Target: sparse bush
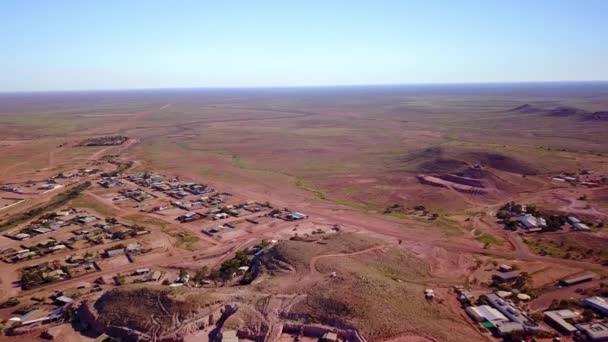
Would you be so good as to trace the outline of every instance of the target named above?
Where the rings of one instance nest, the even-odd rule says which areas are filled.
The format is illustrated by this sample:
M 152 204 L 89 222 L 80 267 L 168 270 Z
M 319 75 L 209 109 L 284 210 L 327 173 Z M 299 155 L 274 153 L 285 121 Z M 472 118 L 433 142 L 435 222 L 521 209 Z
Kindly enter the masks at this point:
M 7 308 L 17 306 L 20 302 L 18 298 L 12 297 L 3 302 L 0 303 L 0 308 Z
M 126 284 L 126 279 L 124 275 L 119 274 L 115 277 L 115 281 L 118 286 L 121 286 Z
M 595 315 L 594 315 L 593 311 L 587 308 L 583 310 L 582 315 L 582 320 L 585 322 L 591 322 L 594 318 Z

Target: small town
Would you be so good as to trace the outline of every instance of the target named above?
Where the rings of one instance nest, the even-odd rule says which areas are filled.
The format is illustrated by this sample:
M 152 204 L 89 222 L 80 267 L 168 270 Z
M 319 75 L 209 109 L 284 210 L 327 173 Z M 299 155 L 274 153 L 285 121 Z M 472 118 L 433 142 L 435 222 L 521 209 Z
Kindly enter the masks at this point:
M 111 1 L 4 1 L 1 7 L 0 102 L 0 342 L 608 342 L 608 0 L 484 1 Z

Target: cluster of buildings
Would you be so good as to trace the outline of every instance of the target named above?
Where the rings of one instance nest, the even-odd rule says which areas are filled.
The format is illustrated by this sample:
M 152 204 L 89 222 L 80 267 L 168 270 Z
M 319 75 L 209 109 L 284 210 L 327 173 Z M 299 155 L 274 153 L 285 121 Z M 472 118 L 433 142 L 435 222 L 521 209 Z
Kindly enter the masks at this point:
M 39 264 L 20 269 L 21 279 L 21 286 L 25 289 L 30 289 L 42 285 L 57 282 L 101 270 L 97 262 L 100 257 L 110 258 L 120 256 L 125 256 L 128 258 L 144 253 L 148 251 L 140 243 L 134 242 L 126 245 L 120 244 L 107 249 L 101 253 L 94 253 L 88 252 L 83 255 L 72 255 L 62 260 L 56 260 L 49 262 L 43 262 Z
M 471 292 L 459 286 L 456 290 L 457 298 L 463 305 L 467 314 L 473 321 L 477 322 L 484 328 L 492 332 L 495 336 L 504 337 L 509 337 L 527 335 L 533 336 L 543 332 L 547 332 L 550 327 L 560 334 L 567 336 L 574 336 L 576 341 L 608 341 L 608 311 L 608 299 L 598 296 L 589 297 L 581 300 L 578 304 L 572 304 L 579 310 L 574 310 L 570 308 L 563 308 L 545 311 L 542 318 L 547 325 L 542 325 L 535 321 L 522 309 L 517 304 L 531 300 L 530 296 L 515 290 L 509 291 L 499 291 L 481 295 L 477 301 Z M 501 265 L 498 272 L 493 275 L 494 281 L 513 281 L 522 276 L 507 265 Z M 592 280 L 594 275 L 588 274 L 560 280 L 559 286 L 571 286 Z M 590 310 L 595 313 L 589 317 L 589 313 L 582 314 L 583 310 Z M 472 305 L 475 301 L 476 305 Z
M 58 175 L 42 181 L 28 181 L 23 183 L 3 184 L 0 185 L 0 191 L 10 192 L 12 193 L 24 195 L 30 194 L 34 194 L 42 192 L 47 192 L 65 186 L 59 183 L 54 179 L 63 178 Z M 38 190 L 33 192 L 32 189 Z M 30 190 L 25 190 L 24 188 L 30 189 Z
M 290 211 L 286 209 L 287 210 L 280 211 L 282 210 L 275 210 L 268 215 L 271 217 L 276 218 L 288 221 L 296 221 L 301 220 L 307 218 L 307 215 L 303 214 L 304 213 L 294 211 Z
M 64 295 L 54 295 L 47 299 L 43 298 L 35 297 L 38 302 L 39 300 L 39 305 L 25 309 L 20 309 L 14 312 L 16 315 L 8 319 L 6 323 L 10 333 L 15 334 L 17 332 L 13 329 L 25 329 L 29 326 L 46 324 L 61 321 L 65 318 L 66 309 L 73 303 L 74 299 Z
M 564 335 L 571 335 L 575 336 L 577 340 L 597 342 L 595 341 L 608 341 L 608 323 L 605 319 L 608 314 L 608 303 L 607 298 L 595 296 L 581 300 L 580 305 L 584 308 L 591 310 L 597 315 L 603 317 L 600 320 L 584 318 L 579 312 L 569 309 L 553 310 L 544 312 L 544 318 L 545 322 Z
M 8 237 L 22 241 L 37 235 L 47 234 L 73 224 L 77 224 L 84 225 L 95 221 L 99 219 L 94 216 L 90 215 L 83 211 L 78 211 L 74 209 L 67 209 L 45 215 L 39 219 L 32 222 L 15 233 L 6 235 Z
M 81 168 L 71 171 L 65 171 L 60 173 L 55 176 L 54 176 L 50 179 L 68 179 L 84 177 L 95 174 L 101 172 L 101 170 L 99 169 L 90 169 Z
M 608 177 L 602 175 L 596 174 L 592 171 L 588 170 L 584 170 L 577 173 L 563 173 L 559 175 L 552 177 L 551 180 L 558 182 L 569 183 L 573 185 L 577 185 L 589 187 L 598 187 L 608 183 Z
M 565 216 L 560 216 L 550 217 L 554 220 L 549 228 L 548 219 L 544 217 L 536 210 L 529 212 L 527 206 L 513 203 L 509 203 L 501 208 L 501 212 L 497 216 L 502 219 L 508 229 L 515 229 L 519 227 L 527 233 L 540 232 L 546 229 L 553 230 L 561 229 L 565 226 L 575 231 L 589 231 L 591 230 L 589 226 L 582 222 L 575 215 Z
M 547 222 L 545 218 L 539 217 L 534 216 L 530 214 L 522 214 L 524 215 L 519 215 L 516 219 L 520 226 L 528 232 L 537 232 L 542 230 L 547 227 Z
M 32 222 L 14 234 L 8 236 L 14 239 L 22 241 L 37 235 L 47 234 L 71 226 L 81 228 L 71 231 L 74 236 L 61 243 L 69 247 L 79 241 L 85 241 L 95 244 L 101 244 L 111 240 L 122 240 L 132 237 L 148 234 L 151 232 L 140 226 L 134 225 L 127 225 L 116 222 L 103 222 L 98 217 L 88 214 L 85 210 L 67 209 L 46 215 L 42 218 Z M 49 244 L 53 239 L 49 239 L 47 244 L 41 247 L 39 243 L 31 248 L 37 249 L 37 253 L 44 253 L 44 249 L 54 248 L 51 251 L 55 252 L 61 248 L 61 244 Z
M 146 173 L 138 173 L 132 174 L 126 177 L 129 181 L 141 186 L 150 188 L 160 192 L 162 192 L 171 197 L 180 200 L 191 195 L 201 195 L 213 192 L 213 189 L 204 184 L 192 182 L 184 182 L 174 178 L 173 179 L 167 180 L 164 176 L 152 173 Z
M 57 260 L 50 262 L 45 262 L 20 269 L 20 284 L 23 289 L 31 289 L 43 285 L 57 282 L 78 276 L 98 271 L 99 269 L 95 262 L 95 256 L 79 258 L 78 260 L 69 258 L 63 261 Z
M 23 194 L 23 193 L 16 185 L 12 184 L 4 184 L 0 185 L 0 191 L 10 192 L 12 193 L 19 194 Z
M 151 232 L 140 226 L 123 224 L 114 219 L 103 220 L 84 211 L 72 208 L 68 208 L 59 211 L 47 214 L 23 227 L 16 234 L 8 236 L 18 240 L 26 240 L 35 235 L 48 234 L 67 227 L 73 227 L 67 239 L 59 239 L 52 237 L 27 245 L 22 245 L 0 250 L 0 259 L 7 263 L 17 263 L 69 251 L 77 250 L 83 247 L 80 243 L 96 245 L 137 237 Z M 19 270 L 21 277 L 21 286 L 26 289 L 71 278 L 99 270 L 96 260 L 100 257 L 110 257 L 117 252 L 108 250 L 103 254 L 92 252 L 87 252 L 83 255 L 76 254 L 51 261 L 45 261 Z M 130 243 L 126 246 L 120 245 L 120 253 L 130 256 L 145 252 L 142 246 L 138 243 Z
M 147 200 L 150 199 L 155 198 L 155 196 L 141 189 L 137 188 L 132 188 L 134 189 L 128 189 L 122 190 L 121 189 L 120 194 L 126 198 L 128 198 L 138 202 L 142 202 Z
M 105 255 L 110 258 L 122 255 L 132 256 L 140 254 L 145 252 L 142 245 L 136 242 L 134 242 L 126 245 L 126 246 L 122 245 L 118 245 L 111 248 L 105 250 Z
M 506 299 L 502 298 L 496 293 L 485 294 L 479 299 L 486 304 L 475 306 L 468 306 L 465 310 L 469 317 L 478 322 L 485 328 L 495 333 L 500 336 L 508 336 L 516 332 L 521 332 L 533 335 L 540 331 L 540 326 L 525 313 L 521 310 L 512 302 Z
M 118 177 L 114 176 L 109 176 L 107 177 L 102 177 L 98 182 L 99 185 L 106 189 L 113 188 L 118 186 L 122 186 L 123 184 Z
M 207 212 L 203 213 L 192 212 L 190 211 L 178 217 L 177 220 L 183 223 L 190 222 L 206 218 L 212 220 L 222 220 L 231 217 L 240 217 L 244 212 L 251 213 L 259 213 L 266 209 L 270 209 L 273 207 L 268 203 L 263 204 L 252 201 L 231 205 L 227 205 L 220 207 L 210 208 Z M 181 209 L 186 210 L 192 209 L 192 206 L 185 206 L 181 203 L 172 202 L 173 205 Z M 208 207 L 212 204 L 204 200 L 202 206 Z
M 0 250 L 0 257 L 4 263 L 17 263 L 49 255 L 55 253 L 67 250 L 68 246 L 61 242 L 51 238 L 39 242 L 34 245 L 28 247 L 24 246 L 20 249 L 16 249 L 11 247 Z
M 26 182 L 22 184 L 6 184 L 0 185 L 0 191 L 10 192 L 12 193 L 24 195 L 42 192 L 46 192 L 63 187 L 63 185 L 58 183 L 52 178 L 41 182 L 31 181 Z M 39 191 L 25 190 L 22 188 L 34 188 Z
M 589 227 L 578 219 L 577 217 L 573 216 L 568 216 L 567 220 L 573 230 L 585 231 L 589 231 L 592 229 Z
M 148 268 L 139 268 L 134 271 L 131 275 L 137 277 L 141 277 L 138 279 L 142 282 L 156 282 L 162 279 L 162 278 L 164 274 L 162 271 L 158 270 L 153 271 Z
M 298 212 L 282 211 L 275 209 L 272 213 L 260 216 L 276 218 L 291 221 L 295 221 L 304 219 L 307 217 L 305 214 Z M 203 233 L 212 236 L 221 233 L 228 230 L 236 228 L 236 224 L 244 221 L 240 221 L 238 222 L 226 223 L 213 227 L 208 228 L 202 230 Z M 239 213 L 222 212 L 217 213 L 213 214 L 213 213 L 210 214 L 213 220 L 217 220 L 227 218 L 229 217 L 228 213 L 232 216 L 236 217 L 240 215 Z M 244 220 L 245 221 L 254 224 L 259 224 L 258 217 L 254 218 L 248 218 Z M 249 212 L 257 212 L 257 210 L 253 210 L 250 207 Z M 263 205 L 267 207 L 267 204 Z M 260 207 L 254 207 L 257 209 Z

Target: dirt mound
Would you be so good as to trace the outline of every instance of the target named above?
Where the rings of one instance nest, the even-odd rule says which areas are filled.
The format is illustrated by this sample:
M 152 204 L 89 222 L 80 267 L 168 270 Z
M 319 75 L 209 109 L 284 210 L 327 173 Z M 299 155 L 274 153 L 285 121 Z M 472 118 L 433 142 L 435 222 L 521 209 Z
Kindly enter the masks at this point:
M 410 153 L 401 160 L 404 162 L 412 163 L 415 162 L 422 162 L 427 161 L 433 159 L 439 158 L 442 156 L 443 152 L 442 148 L 438 147 L 431 147 L 421 150 L 415 151 Z
M 594 112 L 592 113 L 580 108 L 573 107 L 567 106 L 560 106 L 550 109 L 546 109 L 540 108 L 529 104 L 525 104 L 520 106 L 507 110 L 507 112 L 514 113 L 522 113 L 531 114 L 536 113 L 543 114 L 547 116 L 556 117 L 568 117 L 575 116 L 579 117 L 584 120 L 591 120 L 604 121 L 608 120 L 608 112 L 604 111 Z
M 298 272 L 305 272 L 309 271 L 309 266 L 312 259 L 319 255 L 337 253 L 350 253 L 362 250 L 378 245 L 379 240 L 365 235 L 349 233 L 339 233 L 328 236 L 304 238 L 282 241 L 269 250 L 261 259 L 264 266 L 269 270 L 276 272 L 275 266 L 279 271 L 288 272 L 295 270 Z
M 465 171 L 458 174 L 456 175 L 463 177 L 475 179 L 482 179 L 487 177 L 487 172 L 484 171 L 483 168 L 478 165 L 472 167 L 468 167 Z
M 246 331 L 246 335 L 251 336 L 249 337 L 265 336 L 269 329 L 269 323 L 264 316 L 260 312 L 249 306 L 241 305 L 238 310 L 225 321 L 223 327 L 226 329 L 231 329 L 235 330 Z
M 400 160 L 409 165 L 407 166 L 414 164 L 414 171 L 421 173 L 460 173 L 465 171 L 468 166 L 466 162 L 457 159 L 446 157 L 443 149 L 439 147 L 433 147 L 412 152 Z
M 509 156 L 496 153 L 478 152 L 470 152 L 464 155 L 469 159 L 473 160 L 476 164 L 507 172 L 531 175 L 537 174 L 538 172 L 533 166 Z
M 486 186 L 485 182 L 483 180 L 479 179 L 472 178 L 460 176 L 452 174 L 443 174 L 436 177 L 443 180 L 458 184 L 463 185 L 479 188 L 485 188 Z
M 460 173 L 465 171 L 468 167 L 467 163 L 463 161 L 455 159 L 437 158 L 436 159 L 430 160 L 419 165 L 418 170 L 422 172 L 426 172 L 455 173 Z
M 584 116 L 583 115 L 583 120 L 588 121 L 608 121 L 608 111 L 599 111 L 597 112 L 589 113 Z
M 102 331 L 117 330 L 127 328 L 145 336 L 158 338 L 176 333 L 183 328 L 182 322 L 192 320 L 198 317 L 207 315 L 215 310 L 212 306 L 220 303 L 210 295 L 200 292 L 195 293 L 166 287 L 134 285 L 111 290 L 101 296 L 93 305 L 95 320 L 94 325 L 99 327 Z
M 318 322 L 345 329 L 356 329 L 369 341 L 387 340 L 405 335 L 424 336 L 441 341 L 474 341 L 476 333 L 463 323 L 456 321 L 453 316 L 445 307 L 427 302 L 422 294 L 426 286 L 434 282 L 429 273 L 429 267 L 420 259 L 399 249 L 389 249 L 384 252 L 375 252 L 344 257 L 326 258 L 318 261 L 317 266 L 322 274 L 337 273 L 334 278 L 314 284 L 307 290 L 308 294 L 305 299 L 297 303 L 291 310 L 291 315 L 305 322 Z M 444 329 L 436 329 L 440 325 Z
M 551 116 L 561 117 L 579 115 L 584 114 L 587 112 L 583 110 L 578 108 L 572 107 L 562 106 L 564 107 L 557 107 L 548 111 L 547 111 L 546 115 Z
M 507 110 L 507 112 L 516 113 L 539 113 L 545 111 L 542 109 L 529 104 L 525 104 L 520 106 Z
M 461 177 L 450 174 L 442 174 L 437 176 L 423 175 L 418 175 L 417 178 L 421 184 L 423 184 L 440 187 L 453 190 L 464 193 L 479 195 L 487 194 L 490 191 L 482 180 Z

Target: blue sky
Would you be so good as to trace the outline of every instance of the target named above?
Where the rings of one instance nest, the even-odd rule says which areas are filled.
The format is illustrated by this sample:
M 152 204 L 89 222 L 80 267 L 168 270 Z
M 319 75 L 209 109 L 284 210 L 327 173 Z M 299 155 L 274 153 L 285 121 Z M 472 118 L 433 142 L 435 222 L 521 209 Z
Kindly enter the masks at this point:
M 230 1 L 126 1 L 2 0 L 0 4 L 0 91 L 109 89 L 187 87 L 292 86 L 308 85 L 446 83 L 587 80 L 608 80 L 608 0 L 562 0 L 396 1 L 314 1 Z

